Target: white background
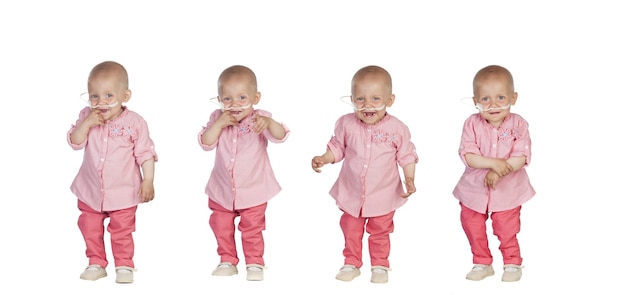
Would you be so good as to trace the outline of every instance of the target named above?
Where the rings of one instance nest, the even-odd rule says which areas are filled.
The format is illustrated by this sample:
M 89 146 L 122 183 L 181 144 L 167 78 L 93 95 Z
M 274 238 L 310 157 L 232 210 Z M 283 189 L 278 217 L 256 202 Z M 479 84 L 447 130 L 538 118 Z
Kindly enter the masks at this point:
M 0 4 L 0 88 L 4 103 L 0 117 L 3 134 L 0 149 L 0 294 L 32 294 L 36 291 L 64 294 L 268 294 L 277 292 L 351 294 L 532 294 L 536 292 L 624 293 L 624 183 L 623 118 L 625 72 L 624 9 L 610 1 L 506 1 L 422 1 L 324 1 L 194 1 L 5 1 Z M 128 69 L 133 96 L 127 106 L 147 119 L 159 156 L 155 179 L 156 200 L 140 206 L 137 215 L 135 284 L 115 285 L 113 264 L 108 267 L 109 276 L 94 283 L 77 278 L 86 265 L 84 243 L 76 224 L 79 213 L 69 187 L 82 161 L 82 151 L 73 151 L 66 142 L 66 133 L 84 105 L 78 95 L 86 90 L 88 71 L 104 59 L 120 62 Z M 396 102 L 388 111 L 409 125 L 420 157 L 416 174 L 417 193 L 397 212 L 390 259 L 392 266 L 389 284 L 370 284 L 369 259 L 365 248 L 363 275 L 348 284 L 333 279 L 342 262 L 343 239 L 338 224 L 340 213 L 328 193 L 341 165 L 328 165 L 320 175 L 310 169 L 310 158 L 324 152 L 336 119 L 351 109 L 337 99 L 350 93 L 350 79 L 356 70 L 371 63 L 385 67 L 393 77 Z M 471 253 L 459 222 L 459 207 L 451 192 L 464 168 L 456 152 L 464 119 L 476 110 L 459 100 L 472 94 L 471 81 L 476 70 L 490 64 L 501 64 L 513 72 L 519 97 L 512 110 L 529 121 L 534 153 L 528 172 L 538 194 L 522 209 L 522 231 L 519 235 L 525 269 L 520 283 L 500 283 L 502 261 L 497 240 L 489 231 L 496 275 L 476 283 L 463 279 L 471 267 Z M 215 107 L 207 99 L 216 95 L 216 78 L 223 69 L 234 64 L 247 65 L 257 73 L 262 99 L 257 108 L 268 110 L 293 131 L 286 143 L 269 145 L 270 157 L 283 191 L 269 203 L 267 214 L 265 282 L 247 282 L 242 263 L 238 277 L 211 277 L 218 260 L 215 241 L 207 222 L 210 213 L 204 191 L 215 153 L 202 151 L 195 138 Z

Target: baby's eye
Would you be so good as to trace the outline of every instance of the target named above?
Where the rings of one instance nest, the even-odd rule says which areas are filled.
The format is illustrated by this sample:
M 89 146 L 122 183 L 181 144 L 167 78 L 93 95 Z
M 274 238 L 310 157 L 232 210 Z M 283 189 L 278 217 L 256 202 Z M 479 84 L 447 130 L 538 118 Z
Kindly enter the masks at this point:
M 98 96 L 96 95 L 90 95 L 89 98 L 91 100 L 98 100 Z
M 114 94 L 112 93 L 110 93 L 106 95 L 107 99 L 113 98 L 114 96 Z
M 489 98 L 488 97 L 484 97 L 480 99 L 481 101 L 485 102 L 489 101 Z
M 230 102 L 232 99 L 229 97 L 223 97 L 222 100 L 224 102 Z
M 247 98 L 247 96 L 240 96 L 239 99 L 242 100 L 246 100 Z
M 378 97 L 374 97 L 373 99 L 374 101 L 378 101 L 382 99 L 383 98 Z
M 362 97 L 357 97 L 355 100 L 355 101 L 359 101 L 360 102 L 364 101 L 364 98 Z
M 499 96 L 498 99 L 500 100 L 504 100 L 507 98 L 504 96 Z

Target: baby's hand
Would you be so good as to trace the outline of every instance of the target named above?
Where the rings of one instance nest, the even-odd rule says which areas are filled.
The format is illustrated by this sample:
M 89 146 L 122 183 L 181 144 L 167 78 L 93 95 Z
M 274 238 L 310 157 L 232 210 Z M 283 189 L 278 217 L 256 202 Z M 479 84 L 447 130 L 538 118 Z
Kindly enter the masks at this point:
M 491 169 L 494 172 L 500 177 L 503 177 L 509 174 L 513 169 L 513 168 L 506 160 L 502 159 L 493 159 L 493 163 Z
M 140 185 L 140 189 L 138 193 L 141 197 L 141 201 L 144 202 L 148 202 L 154 199 L 155 194 L 154 191 L 153 182 L 144 180 Z
M 230 111 L 223 111 L 218 118 L 214 124 L 217 124 L 223 128 L 230 126 L 234 126 L 238 125 L 238 121 L 236 119 L 231 113 Z
M 312 159 L 311 166 L 312 164 L 312 168 L 315 172 L 320 173 L 321 171 L 321 169 L 320 168 L 326 164 L 323 157 L 321 156 L 316 156 Z
M 264 116 L 257 115 L 256 118 L 253 119 L 254 124 L 253 131 L 259 134 L 269 127 L 270 122 L 268 117 Z
M 93 108 L 90 113 L 85 119 L 82 124 L 86 124 L 89 128 L 100 125 L 104 125 L 105 121 L 102 115 L 101 116 L 101 110 Z
M 485 177 L 484 181 L 484 185 L 489 187 L 494 190 L 496 189 L 496 184 L 501 178 L 497 173 L 493 171 L 489 171 Z
M 408 197 L 415 192 L 416 192 L 416 189 L 414 183 L 414 179 L 409 177 L 410 178 L 406 178 L 404 182 L 406 190 L 406 193 L 402 194 L 403 199 L 404 198 Z

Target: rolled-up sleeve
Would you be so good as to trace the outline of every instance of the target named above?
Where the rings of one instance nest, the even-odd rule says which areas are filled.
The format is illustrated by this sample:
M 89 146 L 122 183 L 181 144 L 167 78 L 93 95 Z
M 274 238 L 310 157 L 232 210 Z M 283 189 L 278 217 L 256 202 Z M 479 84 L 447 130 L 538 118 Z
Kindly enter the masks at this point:
M 72 133 L 74 132 L 77 127 L 78 126 L 83 122 L 88 115 L 89 115 L 90 111 L 89 107 L 85 107 L 79 114 L 79 118 L 77 119 L 76 123 L 72 125 L 67 133 L 67 141 L 71 148 L 75 150 L 79 150 L 84 148 L 87 144 L 88 138 L 82 143 L 80 144 L 76 144 L 72 143 L 71 138 Z
M 208 129 L 213 125 L 221 113 L 221 110 L 215 110 L 210 116 L 209 122 L 204 126 L 203 126 L 198 134 L 198 142 L 201 148 L 205 151 L 209 151 L 215 149 L 219 140 L 219 138 L 212 144 L 211 145 L 207 145 L 202 142 L 202 136 L 206 131 Z
M 465 122 L 463 127 L 460 146 L 458 152 L 461 159 L 465 166 L 469 167 L 469 166 L 466 160 L 465 155 L 469 153 L 474 154 L 481 155 L 480 149 L 477 143 L 474 127 L 474 116 L 470 116 Z
M 412 163 L 416 163 L 419 161 L 415 146 L 411 140 L 411 135 L 409 129 L 406 125 L 402 125 L 397 132 L 400 136 L 397 149 L 398 149 L 396 157 L 399 165 L 403 168 L 407 165 Z
M 285 124 L 281 122 L 276 122 L 281 125 L 285 132 L 285 135 L 281 139 L 273 137 L 269 131 L 269 129 L 265 129 L 263 132 L 264 137 L 268 139 L 270 142 L 275 143 L 282 143 L 286 141 L 290 134 L 290 130 Z M 256 115 L 258 115 L 271 118 L 273 116 L 270 112 L 262 110 L 256 110 Z
M 149 131 L 147 124 L 143 119 L 139 119 L 135 124 L 135 131 L 138 133 L 133 138 L 134 146 L 135 144 L 134 154 L 137 164 L 141 165 L 147 160 L 152 158 L 156 162 L 158 161 L 158 157 L 155 148 L 154 143 L 150 136 Z
M 531 154 L 531 141 L 528 129 L 528 122 L 521 118 L 518 118 L 515 128 L 515 140 L 511 154 L 511 157 L 526 157 L 526 164 L 530 164 Z
M 342 161 L 345 155 L 345 134 L 344 123 L 342 123 L 344 116 L 336 122 L 335 127 L 334 134 L 329 141 L 327 145 L 328 150 L 332 152 L 336 163 Z

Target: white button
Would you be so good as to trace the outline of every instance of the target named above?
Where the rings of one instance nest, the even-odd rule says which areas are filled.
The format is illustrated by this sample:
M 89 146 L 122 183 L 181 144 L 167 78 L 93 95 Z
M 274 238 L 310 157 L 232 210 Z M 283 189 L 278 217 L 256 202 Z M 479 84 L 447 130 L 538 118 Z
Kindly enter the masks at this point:
M 233 162 L 234 162 L 234 158 L 231 158 L 230 161 Z
M 103 162 L 104 160 L 104 158 L 101 158 L 100 161 Z
M 365 146 L 368 148 L 371 146 L 369 144 Z
M 369 166 L 366 164 L 363 166 L 366 168 Z
M 233 142 L 236 142 L 238 140 L 234 139 L 233 138 Z
M 106 138 L 105 137 L 104 142 L 107 142 L 108 139 Z

